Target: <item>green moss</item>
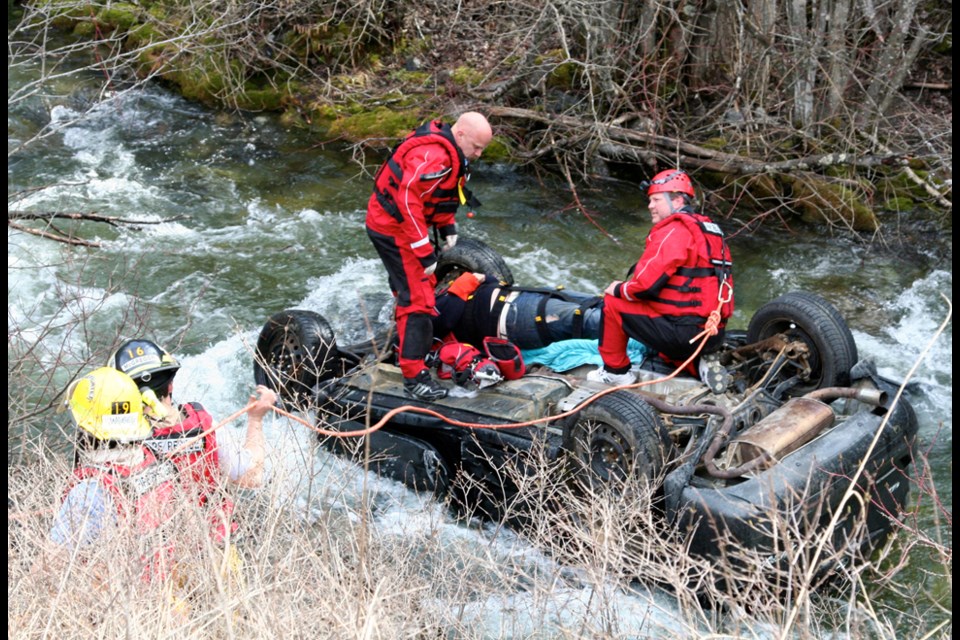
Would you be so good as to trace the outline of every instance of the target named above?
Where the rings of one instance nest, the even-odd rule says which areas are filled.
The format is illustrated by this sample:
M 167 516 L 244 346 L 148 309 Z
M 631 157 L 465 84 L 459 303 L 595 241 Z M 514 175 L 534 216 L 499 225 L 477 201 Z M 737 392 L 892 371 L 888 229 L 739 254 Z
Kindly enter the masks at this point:
M 881 207 L 883 210 L 894 211 L 910 211 L 916 208 L 916 204 L 912 198 L 896 197 L 884 201 Z
M 71 32 L 76 27 L 78 22 L 82 22 L 89 21 L 89 11 L 85 13 L 79 7 L 54 16 L 50 19 L 50 23 L 55 29 L 67 32 Z
M 145 75 L 158 68 L 163 64 L 166 47 L 162 46 L 146 47 L 140 51 L 137 58 L 138 62 L 138 73 Z
M 581 66 L 573 62 L 565 62 L 556 66 L 547 76 L 545 82 L 547 87 L 551 88 L 566 89 L 574 88 L 579 81 Z
M 359 140 L 369 138 L 400 138 L 408 133 L 426 119 L 418 109 L 397 110 L 392 108 L 383 107 L 371 108 L 359 113 L 341 117 L 334 121 L 330 128 L 331 133 L 339 134 L 350 140 Z
M 286 112 L 285 117 L 288 122 L 296 120 L 306 121 L 310 126 L 333 136 L 337 136 L 349 141 L 354 141 L 372 138 L 395 140 L 405 135 L 433 115 L 424 112 L 418 107 L 402 108 L 380 106 L 376 107 L 354 103 L 349 105 L 324 103 L 317 102 L 312 104 L 297 107 L 296 111 Z
M 97 19 L 101 22 L 123 31 L 129 30 L 140 21 L 140 8 L 136 5 L 124 3 L 116 3 L 107 8 L 101 9 L 97 14 Z
M 505 139 L 496 135 L 487 147 L 483 151 L 482 157 L 485 162 L 506 162 L 511 160 L 513 154 L 511 148 Z
M 931 202 L 932 196 L 923 185 L 919 184 L 904 170 L 899 169 L 885 171 L 882 177 L 875 179 L 878 200 L 899 201 L 911 200 L 914 209 L 917 205 Z M 919 178 L 927 178 L 931 174 L 926 170 L 913 171 Z
M 939 54 L 952 57 L 952 34 L 951 34 L 944 37 L 938 44 L 933 47 L 933 51 Z
M 164 78 L 179 86 L 182 95 L 188 99 L 197 101 L 210 106 L 217 106 L 222 102 L 217 98 L 229 86 L 223 73 L 212 58 L 203 60 L 194 58 L 186 67 L 171 69 L 164 73 Z
M 424 71 L 408 71 L 401 69 L 391 73 L 389 77 L 394 83 L 405 86 L 416 87 L 423 87 L 428 85 L 432 79 L 432 74 Z
M 351 74 L 338 74 L 330 78 L 331 85 L 339 89 L 345 89 L 348 93 L 352 90 L 368 88 L 372 81 L 372 76 L 367 72 L 361 70 Z
M 391 52 L 395 56 L 402 59 L 412 55 L 423 54 L 434 49 L 432 37 L 428 36 L 421 38 L 419 37 L 411 39 L 405 36 L 399 36 L 393 43 Z
M 303 113 L 298 105 L 289 105 L 279 116 L 279 120 L 282 125 L 289 128 L 294 128 L 301 127 L 305 121 Z
M 96 34 L 96 27 L 92 22 L 86 21 L 80 21 L 82 22 L 77 22 L 73 28 L 72 33 L 75 35 L 86 38 L 93 38 Z
M 823 174 L 827 176 L 845 179 L 856 179 L 856 172 L 853 166 L 847 165 L 833 165 L 823 168 Z
M 250 111 L 277 111 L 283 106 L 286 101 L 288 96 L 286 92 L 281 89 L 277 89 L 271 87 L 259 89 L 246 88 L 236 96 L 237 107 Z
M 858 231 L 872 232 L 879 228 L 879 223 L 873 210 L 863 201 L 861 196 L 845 185 L 826 181 L 810 174 L 796 175 L 785 174 L 781 176 L 782 181 L 791 187 L 793 201 L 797 203 L 802 219 L 809 224 L 828 224 L 844 227 L 848 226 Z
M 159 40 L 163 40 L 163 36 L 153 24 L 140 24 L 130 31 L 128 35 L 129 44 L 133 47 L 140 47 Z
M 730 143 L 729 140 L 724 137 L 714 137 L 708 139 L 701 144 L 705 149 L 728 151 Z
M 474 86 L 480 84 L 484 77 L 483 73 L 471 67 L 465 66 L 457 66 L 451 73 L 450 77 L 453 82 L 462 86 Z
M 535 56 L 534 60 L 534 64 L 541 65 L 548 63 L 558 63 L 566 58 L 565 52 L 561 49 L 555 49 L 546 51 L 539 55 Z
M 154 4 L 147 9 L 147 13 L 151 16 L 158 21 L 164 21 L 167 17 L 168 13 L 166 9 L 163 5 L 158 4 Z

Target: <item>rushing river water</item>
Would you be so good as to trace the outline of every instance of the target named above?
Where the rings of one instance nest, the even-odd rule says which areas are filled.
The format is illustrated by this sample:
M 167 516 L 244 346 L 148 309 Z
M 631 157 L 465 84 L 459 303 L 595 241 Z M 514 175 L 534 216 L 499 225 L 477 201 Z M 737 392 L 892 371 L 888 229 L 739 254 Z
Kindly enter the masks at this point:
M 135 228 L 86 223 L 76 230 L 82 237 L 103 243 L 102 249 L 71 248 L 8 229 L 8 329 L 18 327 L 19 339 L 40 340 L 42 353 L 53 362 L 67 354 L 82 354 L 91 339 L 104 349 L 132 308 L 147 313 L 151 337 L 183 356 L 177 391 L 179 400 L 201 398 L 215 416 L 226 416 L 242 405 L 253 386 L 251 348 L 266 317 L 285 308 L 308 308 L 326 315 L 344 343 L 360 338 L 368 303 L 385 299 L 386 276 L 364 232 L 364 208 L 372 183 L 346 151 L 286 129 L 273 116 L 233 116 L 202 109 L 157 87 L 106 100 L 88 117 L 8 158 L 8 194 L 18 193 L 12 209 L 96 213 L 144 222 Z M 735 264 L 737 311 L 731 326 L 744 327 L 756 307 L 791 289 L 818 292 L 833 301 L 851 325 L 862 357 L 875 359 L 882 374 L 902 380 L 945 319 L 953 285 L 948 242 L 889 247 L 790 231 L 772 222 L 754 233 L 738 232 L 730 241 Z M 562 186 L 547 187 L 510 169 L 479 162 L 471 186 L 484 203 L 472 220 L 460 215 L 460 235 L 482 239 L 503 254 L 519 283 L 599 292 L 636 260 L 650 223 L 641 192 L 632 184 L 606 184 L 579 192 L 594 220 L 566 208 L 572 197 Z M 913 376 L 919 387 L 909 395 L 921 419 L 920 435 L 946 508 L 952 512 L 952 324 L 933 344 Z M 13 149 L 50 121 L 67 123 L 100 98 L 78 77 L 73 86 L 59 86 L 62 96 L 24 102 L 8 115 L 8 149 Z M 268 430 L 274 472 L 301 464 L 309 434 L 279 420 Z M 98 303 L 85 331 L 60 331 L 56 315 L 72 313 Z M 391 487 L 400 496 L 383 527 L 423 507 L 413 494 Z M 66 442 L 59 427 L 45 433 L 54 445 Z M 31 333 L 48 324 L 54 329 L 41 335 Z M 739 226 L 730 220 L 724 225 L 729 234 Z M 9 87 L 23 81 L 13 72 Z M 466 529 L 459 535 L 482 535 Z

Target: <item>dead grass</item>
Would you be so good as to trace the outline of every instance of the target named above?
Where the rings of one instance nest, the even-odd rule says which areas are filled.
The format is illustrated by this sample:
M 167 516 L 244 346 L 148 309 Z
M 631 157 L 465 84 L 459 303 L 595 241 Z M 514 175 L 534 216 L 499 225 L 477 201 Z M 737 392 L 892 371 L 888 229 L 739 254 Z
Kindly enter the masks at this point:
M 57 552 L 45 538 L 69 471 L 68 460 L 38 451 L 29 465 L 8 468 L 9 495 L 13 500 L 8 531 L 8 638 L 150 637 L 155 638 L 670 638 L 819 638 L 835 632 L 854 638 L 948 637 L 950 628 L 927 630 L 918 611 L 917 635 L 905 636 L 893 617 L 876 605 L 870 585 L 877 567 L 840 554 L 844 566 L 840 579 L 828 587 L 818 584 L 810 597 L 797 601 L 809 541 L 800 537 L 797 524 L 785 520 L 777 525 L 788 554 L 783 574 L 748 549 L 725 545 L 739 569 L 734 577 L 728 565 L 690 557 L 684 550 L 683 533 L 667 527 L 652 504 L 651 486 L 627 482 L 587 491 L 555 463 L 535 459 L 533 474 L 508 465 L 500 473 L 518 487 L 517 497 L 505 502 L 488 492 L 486 504 L 495 505 L 502 519 L 494 522 L 464 513 L 458 523 L 440 503 L 360 472 L 353 464 L 318 453 L 313 470 L 295 469 L 300 485 L 293 500 L 282 496 L 279 483 L 239 496 L 241 574 L 225 571 L 224 551 L 208 540 L 204 518 L 192 504 L 182 503 L 176 522 L 176 568 L 167 579 L 151 582 L 142 579 L 142 540 L 122 528 L 94 548 L 73 556 Z M 794 582 L 771 586 L 770 576 L 788 577 Z

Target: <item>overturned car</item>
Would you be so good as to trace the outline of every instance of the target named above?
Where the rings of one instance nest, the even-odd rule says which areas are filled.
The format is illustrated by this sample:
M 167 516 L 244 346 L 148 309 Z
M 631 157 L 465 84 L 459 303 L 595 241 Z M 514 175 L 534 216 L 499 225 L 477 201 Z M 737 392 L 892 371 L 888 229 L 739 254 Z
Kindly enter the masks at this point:
M 388 335 L 378 335 L 360 344 L 340 345 L 324 316 L 308 310 L 285 310 L 270 317 L 259 334 L 254 370 L 256 381 L 277 389 L 288 406 L 311 410 L 323 429 L 350 433 L 383 423 L 368 436 L 378 472 L 417 489 L 445 494 L 455 486 L 483 486 L 494 491 L 457 491 L 456 498 L 496 518 L 516 487 L 505 470 L 533 451 L 591 484 L 612 485 L 630 476 L 657 483 L 657 510 L 686 537 L 690 552 L 709 559 L 724 556 L 731 544 L 767 553 L 772 563 L 789 559 L 774 522 L 787 516 L 801 531 L 818 532 L 834 521 L 830 542 L 835 547 L 866 553 L 887 538 L 908 497 L 908 472 L 917 425 L 915 414 L 895 383 L 880 376 L 869 362 L 859 362 L 854 338 L 839 312 L 820 295 L 793 291 L 762 305 L 744 330 L 728 330 L 722 346 L 703 357 L 705 378 L 682 371 L 651 355 L 638 366 L 639 383 L 618 389 L 585 380 L 588 364 L 563 372 L 532 366 L 522 377 L 428 403 L 407 398 Z M 437 271 L 441 288 L 464 272 L 493 273 L 505 284 L 513 285 L 509 268 L 489 246 L 467 238 L 441 257 Z M 578 324 L 578 329 L 555 327 L 552 335 L 584 336 L 582 313 L 556 314 Z M 582 310 L 591 295 L 564 293 L 562 299 Z M 324 438 L 331 450 L 349 454 L 346 438 Z M 541 295 L 554 297 L 544 289 L 528 289 Z M 538 340 L 549 340 L 550 333 L 541 331 Z M 859 499 L 847 499 L 852 488 Z M 454 482 L 459 474 L 470 482 Z

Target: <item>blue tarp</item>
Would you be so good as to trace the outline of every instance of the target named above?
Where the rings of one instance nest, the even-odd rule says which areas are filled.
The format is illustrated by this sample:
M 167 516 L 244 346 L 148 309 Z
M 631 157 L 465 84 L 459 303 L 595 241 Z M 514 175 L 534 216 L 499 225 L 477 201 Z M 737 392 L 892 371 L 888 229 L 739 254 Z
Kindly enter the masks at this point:
M 545 365 L 558 372 L 568 371 L 584 364 L 602 365 L 602 360 L 598 351 L 598 340 L 573 339 L 557 342 L 539 349 L 521 350 L 526 367 L 535 364 Z M 629 356 L 633 364 L 638 365 L 642 363 L 649 351 L 647 347 L 635 340 L 629 338 L 627 350 Z

